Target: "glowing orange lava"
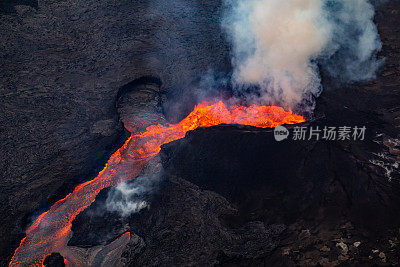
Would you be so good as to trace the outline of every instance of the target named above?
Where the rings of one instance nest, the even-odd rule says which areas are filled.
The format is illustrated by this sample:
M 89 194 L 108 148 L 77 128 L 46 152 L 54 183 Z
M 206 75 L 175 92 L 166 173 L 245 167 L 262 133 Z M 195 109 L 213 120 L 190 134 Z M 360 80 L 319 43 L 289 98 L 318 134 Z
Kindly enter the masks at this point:
M 295 114 L 280 107 L 272 106 L 261 106 L 253 105 L 249 107 L 235 106 L 228 108 L 221 100 L 219 102 L 212 104 L 202 103 L 196 106 L 192 112 L 178 124 L 154 125 L 148 127 L 144 133 L 132 135 L 121 148 L 111 156 L 103 170 L 93 179 L 77 186 L 72 193 L 57 202 L 46 212 L 40 215 L 26 231 L 26 236 L 21 242 L 10 262 L 10 266 L 21 266 L 32 265 L 41 266 L 46 256 L 53 252 L 61 252 L 66 245 L 70 237 L 72 222 L 78 214 L 88 207 L 95 199 L 98 193 L 104 188 L 117 185 L 121 181 L 135 178 L 147 162 L 160 151 L 162 145 L 184 137 L 186 133 L 199 127 L 207 127 L 222 124 L 240 124 L 265 128 L 285 124 L 294 124 L 304 122 L 304 117 Z

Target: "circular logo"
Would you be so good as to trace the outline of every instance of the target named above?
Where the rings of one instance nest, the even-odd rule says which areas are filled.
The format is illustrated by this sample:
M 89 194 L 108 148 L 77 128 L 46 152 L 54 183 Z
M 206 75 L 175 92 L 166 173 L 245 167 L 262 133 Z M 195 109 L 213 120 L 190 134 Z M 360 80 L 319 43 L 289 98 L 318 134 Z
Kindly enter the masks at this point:
M 289 135 L 289 131 L 284 126 L 278 125 L 280 126 L 276 126 L 274 130 L 274 136 L 276 141 L 281 141 L 287 139 Z

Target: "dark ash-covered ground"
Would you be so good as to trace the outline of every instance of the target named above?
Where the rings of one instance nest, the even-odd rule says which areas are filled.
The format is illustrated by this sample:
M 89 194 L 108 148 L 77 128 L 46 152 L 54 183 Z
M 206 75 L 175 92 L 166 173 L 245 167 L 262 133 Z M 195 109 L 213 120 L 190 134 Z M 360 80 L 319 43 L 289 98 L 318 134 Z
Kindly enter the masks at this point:
M 316 119 L 311 125 L 366 125 L 368 134 L 365 142 L 297 142 L 275 143 L 269 130 L 223 126 L 196 130 L 183 139 L 164 146 L 161 155 L 165 174 L 161 189 L 151 202 L 150 208 L 127 218 L 110 213 L 100 216 L 91 216 L 88 210 L 78 217 L 73 227 L 74 235 L 70 242 L 71 246 L 92 246 L 109 242 L 129 230 L 138 236 L 122 255 L 127 265 L 214 265 L 237 265 L 274 264 L 278 265 L 351 264 L 398 264 L 400 255 L 399 248 L 399 172 L 395 167 L 388 177 L 382 164 L 400 161 L 400 150 L 391 140 L 399 139 L 400 117 L 400 5 L 398 1 L 390 1 L 378 10 L 376 20 L 383 44 L 382 57 L 386 57 L 386 63 L 376 79 L 368 83 L 343 86 L 324 78 L 324 92 L 317 102 Z M 23 234 L 30 217 L 63 196 L 78 183 L 95 175 L 109 156 L 126 137 L 116 106 L 118 91 L 123 85 L 144 76 L 157 76 L 162 83 L 161 94 L 154 102 L 165 102 L 164 91 L 179 94 L 210 68 L 224 71 L 227 65 L 228 47 L 223 39 L 218 22 L 221 2 L 217 1 L 91 1 L 70 0 L 61 2 L 47 1 L 3 1 L 1 14 L 1 92 L 0 133 L 2 182 L 1 187 L 0 257 L 2 266 L 8 263 Z M 165 106 L 167 118 L 174 120 L 172 107 Z M 90 209 L 100 204 L 104 191 Z M 119 110 L 133 99 L 127 97 Z M 150 95 L 155 87 L 149 84 Z
M 0 135 L 1 155 L 0 166 L 2 177 L 0 188 L 1 209 L 0 252 L 1 265 L 7 264 L 24 233 L 24 229 L 32 216 L 42 212 L 57 200 L 63 197 L 84 179 L 90 179 L 101 169 L 111 153 L 117 149 L 126 136 L 123 127 L 119 122 L 115 104 L 119 87 L 147 75 L 158 77 L 163 82 L 163 90 L 177 92 L 189 88 L 188 84 L 211 68 L 217 70 L 225 67 L 228 57 L 228 48 L 223 39 L 217 19 L 220 15 L 220 1 L 155 1 L 149 0 L 127 1 L 93 1 L 81 0 L 51 1 L 28 1 L 6 0 L 0 2 L 0 40 L 2 48 L 0 52 L 0 122 L 1 126 Z
M 78 217 L 73 226 L 74 235 L 69 244 L 73 246 L 90 246 L 108 243 L 126 231 L 137 234 L 142 244 L 126 250 L 125 259 L 129 266 L 170 265 L 252 265 L 257 264 L 272 265 L 359 264 L 398 264 L 399 250 L 398 244 L 399 232 L 399 190 L 388 184 L 387 179 L 367 161 L 371 154 L 364 152 L 381 148 L 374 141 L 358 144 L 335 142 L 303 142 L 289 141 L 278 144 L 274 139 L 271 131 L 230 126 L 218 126 L 212 128 L 196 130 L 188 134 L 186 138 L 164 146 L 161 154 L 165 175 L 160 191 L 154 198 L 149 208 L 129 217 L 121 217 L 118 213 L 104 212 L 104 202 L 108 192 L 104 192 L 92 206 Z M 311 125 L 324 125 L 326 121 L 318 121 Z

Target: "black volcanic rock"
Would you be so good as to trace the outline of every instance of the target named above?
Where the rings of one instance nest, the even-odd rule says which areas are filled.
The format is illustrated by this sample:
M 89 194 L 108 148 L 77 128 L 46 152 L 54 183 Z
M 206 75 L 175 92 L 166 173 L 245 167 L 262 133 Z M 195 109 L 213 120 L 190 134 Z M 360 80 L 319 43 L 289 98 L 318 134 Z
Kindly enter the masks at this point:
M 151 1 L 147 0 L 129 1 L 88 1 L 84 0 L 48 1 L 28 1 L 6 0 L 1 2 L 0 23 L 1 39 L 0 70 L 0 144 L 2 153 L 0 163 L 2 178 L 0 188 L 1 214 L 5 214 L 0 221 L 0 265 L 7 265 L 33 215 L 42 212 L 73 189 L 74 185 L 95 175 L 102 167 L 109 156 L 119 145 L 124 136 L 122 125 L 118 123 L 116 100 L 119 88 L 144 76 L 156 76 L 162 81 L 164 91 L 183 92 L 190 89 L 189 85 L 210 68 L 218 70 L 228 65 L 228 47 L 220 31 L 219 22 L 221 1 Z M 11 12 L 3 12 L 5 7 Z
M 239 228 L 253 222 L 261 222 L 266 225 L 282 224 L 288 226 L 284 237 L 279 237 L 279 243 L 282 249 L 261 257 L 238 258 L 232 257 L 228 262 L 241 265 L 265 264 L 284 265 L 348 264 L 379 263 L 387 262 L 398 264 L 399 249 L 398 245 L 400 218 L 400 191 L 398 185 L 398 177 L 394 175 L 391 180 L 371 161 L 380 151 L 389 150 L 375 139 L 375 126 L 381 124 L 379 119 L 352 112 L 341 112 L 336 123 L 340 125 L 354 125 L 353 118 L 368 119 L 366 128 L 370 130 L 363 141 L 299 141 L 289 140 L 278 142 L 274 140 L 272 131 L 247 127 L 218 126 L 190 131 L 185 138 L 163 146 L 161 154 L 165 171 L 168 176 L 183 177 L 203 190 L 209 190 L 222 196 L 237 209 L 237 213 L 222 217 L 225 224 L 233 228 Z M 322 119 L 305 124 L 309 127 L 321 127 L 333 122 Z M 379 251 L 380 256 L 374 255 L 372 251 Z M 363 243 L 359 248 L 358 242 Z
M 382 147 L 373 142 L 373 133 L 367 134 L 365 141 L 300 141 L 288 140 L 280 142 L 275 142 L 271 130 L 253 129 L 242 129 L 229 126 L 218 126 L 190 131 L 185 138 L 163 146 L 162 155 L 164 159 L 164 166 L 168 174 L 182 177 L 206 190 L 211 190 L 225 197 L 229 201 L 238 206 L 241 215 L 238 220 L 244 222 L 257 219 L 265 222 L 290 224 L 299 219 L 322 220 L 335 224 L 342 216 L 363 226 L 378 231 L 390 226 L 394 227 L 400 224 L 399 210 L 400 198 L 398 183 L 391 183 L 368 161 L 374 157 L 374 153 L 378 153 Z M 305 125 L 321 128 L 328 122 L 322 119 Z M 347 125 L 348 120 L 342 122 Z
M 15 8 L 15 6 L 19 5 L 32 7 L 37 9 L 38 7 L 38 0 L 1 0 L 0 3 L 0 13 L 12 14 L 17 12 Z
M 397 247 L 391 247 L 389 240 L 395 243 L 398 238 L 399 212 L 399 194 L 395 184 L 390 184 L 368 160 L 381 146 L 372 141 L 373 133 L 367 134 L 365 141 L 302 141 L 288 140 L 276 143 L 272 130 L 221 125 L 209 128 L 201 128 L 188 133 L 185 138 L 162 146 L 162 157 L 165 179 L 157 195 L 150 203 L 150 207 L 123 220 L 129 227 L 121 228 L 115 213 L 98 214 L 94 212 L 102 203 L 100 198 L 73 223 L 74 245 L 86 246 L 89 236 L 99 238 L 118 229 L 139 235 L 145 244 L 139 248 L 127 248 L 123 261 L 129 266 L 144 265 L 148 266 L 177 264 L 182 265 L 247 265 L 261 264 L 288 265 L 328 263 L 370 263 L 369 255 L 375 246 L 386 252 L 385 261 L 395 263 L 400 252 Z M 322 127 L 326 120 L 316 120 L 303 126 Z M 382 259 L 377 256 L 374 262 L 380 263 Z M 356 247 L 357 242 L 363 243 L 360 248 Z M 123 232 L 109 238 L 108 242 Z M 381 243 L 375 240 L 388 240 Z M 342 247 L 347 248 L 345 255 Z
M 160 88 L 161 84 L 157 84 L 157 80 L 153 78 L 149 77 L 137 84 L 135 83 L 130 83 L 120 88 L 117 103 L 116 105 L 120 119 L 123 123 L 125 128 L 134 133 L 144 132 L 148 126 L 162 123 L 166 123 L 162 113 Z
M 150 266 L 161 265 L 206 265 L 217 264 L 232 258 L 255 258 L 267 254 L 276 247 L 277 238 L 284 228 L 278 225 L 266 225 L 259 221 L 250 222 L 240 227 L 233 228 L 226 225 L 222 218 L 236 213 L 236 209 L 222 197 L 208 190 L 201 190 L 196 186 L 182 179 L 175 177 L 171 177 L 160 193 L 160 197 L 153 201 L 149 209 L 131 217 L 131 229 L 145 240 L 146 246 L 140 254 L 133 258 L 128 259 L 128 265 Z
M 231 227 L 226 224 L 225 217 L 234 216 L 237 212 L 236 208 L 219 195 L 211 191 L 203 190 L 183 179 L 176 177 L 169 177 L 161 186 L 159 193 L 151 203 L 150 207 L 122 220 L 129 224 L 129 229 L 124 228 L 143 239 L 144 246 L 128 248 L 124 255 L 124 262 L 129 266 L 190 265 L 207 265 L 227 262 L 233 259 L 249 259 L 261 257 L 271 252 L 276 246 L 278 238 L 284 229 L 283 225 L 267 225 L 259 221 L 248 222 L 239 227 Z M 94 235 L 108 242 L 113 238 L 106 239 L 106 233 L 110 233 L 115 229 L 121 229 L 120 224 L 114 222 L 118 214 L 108 212 L 101 214 L 94 212 L 101 205 L 99 201 L 80 215 L 78 220 L 74 221 L 73 226 L 74 235 L 68 245 L 82 246 L 104 244 L 100 242 L 96 244 L 91 243 Z
M 64 267 L 65 265 L 64 258 L 58 253 L 53 253 L 46 257 L 46 258 L 43 264 L 47 267 Z

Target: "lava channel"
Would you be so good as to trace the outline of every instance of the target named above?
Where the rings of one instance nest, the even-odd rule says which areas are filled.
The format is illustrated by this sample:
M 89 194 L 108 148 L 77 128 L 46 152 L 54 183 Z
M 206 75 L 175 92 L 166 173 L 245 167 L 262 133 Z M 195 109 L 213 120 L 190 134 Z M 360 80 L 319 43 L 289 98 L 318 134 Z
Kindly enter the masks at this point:
M 191 113 L 178 124 L 161 124 L 149 126 L 145 132 L 131 135 L 121 148 L 112 155 L 101 172 L 93 179 L 77 186 L 74 191 L 55 203 L 50 209 L 39 216 L 26 231 L 26 236 L 15 251 L 9 266 L 42 266 L 45 258 L 53 252 L 61 252 L 65 247 L 71 235 L 72 222 L 77 215 L 93 203 L 98 193 L 105 188 L 115 186 L 124 180 L 134 179 L 140 172 L 146 163 L 160 151 L 162 145 L 184 137 L 186 133 L 199 127 L 208 127 L 223 124 L 239 124 L 266 128 L 284 124 L 294 124 L 304 122 L 304 117 L 276 106 L 263 106 L 253 105 L 248 107 L 242 106 L 233 106 L 228 108 L 223 102 L 210 103 L 204 102 L 197 105 Z

